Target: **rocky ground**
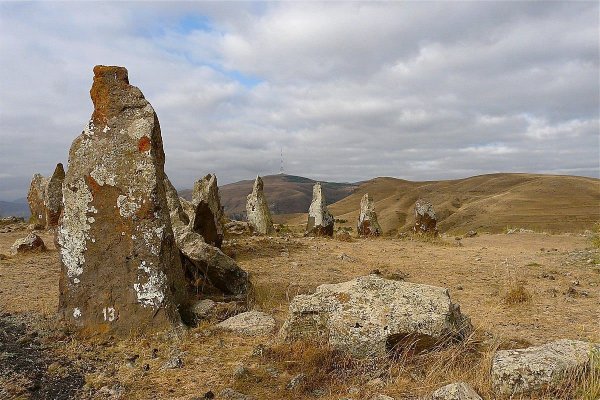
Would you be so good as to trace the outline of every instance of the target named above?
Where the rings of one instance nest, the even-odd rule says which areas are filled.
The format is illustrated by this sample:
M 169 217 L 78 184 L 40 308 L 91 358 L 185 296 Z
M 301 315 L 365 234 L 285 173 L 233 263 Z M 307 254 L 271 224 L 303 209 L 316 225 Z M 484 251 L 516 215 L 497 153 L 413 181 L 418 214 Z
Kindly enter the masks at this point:
M 217 321 L 202 322 L 198 327 L 152 336 L 121 339 L 110 337 L 80 337 L 62 328 L 57 320 L 59 263 L 51 232 L 40 233 L 49 250 L 43 252 L 9 256 L 11 244 L 29 233 L 23 224 L 0 232 L 0 262 L 0 398 L 65 399 L 71 398 L 184 399 L 220 398 L 241 399 L 239 392 L 258 399 L 270 398 L 369 399 L 378 393 L 396 399 L 417 398 L 445 384 L 462 380 L 470 383 L 483 398 L 492 398 L 489 379 L 489 360 L 494 349 L 527 347 L 563 338 L 600 342 L 599 308 L 600 253 L 587 236 L 574 234 L 548 235 L 524 232 L 497 235 L 479 234 L 472 238 L 431 240 L 404 238 L 354 239 L 350 242 L 321 238 L 305 238 L 291 234 L 272 237 L 245 237 L 225 240 L 224 250 L 251 274 L 254 290 L 249 307 L 275 317 L 276 328 L 273 333 L 250 336 L 215 329 Z M 319 284 L 343 282 L 368 273 L 376 273 L 389 278 L 446 287 L 463 312 L 470 316 L 476 331 L 466 343 L 423 355 L 404 355 L 377 363 L 359 364 L 314 343 L 280 344 L 276 333 L 286 316 L 290 300 L 297 294 L 312 292 Z M 546 393 L 531 398 L 576 398 L 583 395 L 580 387 L 566 393 Z

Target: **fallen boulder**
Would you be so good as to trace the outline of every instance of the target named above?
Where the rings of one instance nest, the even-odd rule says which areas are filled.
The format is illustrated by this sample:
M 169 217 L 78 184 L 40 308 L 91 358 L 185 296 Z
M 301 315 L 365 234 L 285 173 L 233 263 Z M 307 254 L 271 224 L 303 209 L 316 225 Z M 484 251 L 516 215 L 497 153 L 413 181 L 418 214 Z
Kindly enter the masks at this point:
M 461 340 L 467 337 L 472 330 L 470 319 L 461 313 L 458 305 L 451 302 L 447 289 L 426 285 L 389 280 L 376 275 L 369 275 L 338 284 L 327 284 L 319 286 L 314 294 L 296 296 L 290 304 L 288 317 L 280 332 L 282 339 L 287 341 L 303 339 L 327 342 L 335 348 L 345 351 L 359 358 L 384 356 L 389 352 L 401 348 L 409 348 L 420 351 L 451 340 Z
M 58 229 L 57 241 L 60 251 L 61 269 L 59 311 L 64 321 L 90 334 L 105 333 L 130 335 L 134 331 L 155 331 L 179 325 L 181 321 L 178 309 L 186 306 L 190 300 L 170 221 L 163 180 L 165 159 L 159 122 L 154 110 L 139 89 L 129 84 L 127 71 L 124 67 L 106 66 L 95 66 L 94 79 L 90 93 L 94 106 L 93 114 L 82 133 L 74 140 L 69 153 L 69 166 L 63 184 L 64 208 Z
M 469 384 L 462 382 L 455 383 L 449 384 L 438 389 L 433 392 L 427 400 L 483 400 L 478 394 Z
M 379 236 L 382 234 L 382 230 L 377 220 L 377 216 L 375 211 L 374 202 L 369 196 L 367 192 L 361 199 L 360 208 L 360 213 L 358 218 L 357 229 L 359 236 Z
M 596 361 L 600 353 L 600 345 L 582 341 L 562 339 L 538 346 L 522 349 L 497 351 L 492 360 L 491 373 L 492 387 L 496 393 L 509 396 L 521 394 L 543 389 L 549 385 L 557 382 L 567 374 L 577 372 L 589 366 L 592 358 L 592 354 L 596 353 Z
M 424 233 L 436 235 L 438 233 L 436 225 L 437 225 L 437 220 L 434 209 L 432 204 L 422 199 L 418 199 L 415 205 L 415 224 L 412 230 L 416 233 L 422 234 Z
M 265 235 L 273 234 L 275 231 L 273 224 L 271 215 L 266 198 L 263 191 L 264 185 L 261 176 L 257 176 L 254 184 L 252 193 L 248 195 L 246 204 L 247 218 L 254 231 L 260 234 Z
M 21 254 L 36 251 L 44 251 L 47 249 L 43 241 L 39 236 L 34 233 L 31 233 L 24 238 L 16 240 L 12 246 L 10 251 L 11 255 Z
M 313 194 L 312 201 L 309 208 L 306 234 L 312 236 L 333 236 L 334 226 L 334 218 L 328 210 L 326 204 L 325 199 L 320 182 L 317 182 L 313 187 Z
M 216 325 L 216 328 L 248 336 L 255 336 L 266 335 L 272 332 L 275 328 L 275 319 L 270 315 L 262 312 L 254 311 L 248 311 L 235 315 Z

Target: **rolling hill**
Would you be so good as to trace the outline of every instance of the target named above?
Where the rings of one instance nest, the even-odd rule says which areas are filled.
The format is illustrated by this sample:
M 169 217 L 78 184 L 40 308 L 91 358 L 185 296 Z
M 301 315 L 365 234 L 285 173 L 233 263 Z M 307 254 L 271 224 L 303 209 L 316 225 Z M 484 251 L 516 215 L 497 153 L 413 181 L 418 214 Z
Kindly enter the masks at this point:
M 578 232 L 593 228 L 594 224 L 600 221 L 600 180 L 582 177 L 530 174 L 512 174 L 501 173 L 471 177 L 464 179 L 441 181 L 415 182 L 392 178 L 377 178 L 364 182 L 350 195 L 334 203 L 328 199 L 329 209 L 337 219 L 348 220 L 342 225 L 355 228 L 361 197 L 367 192 L 374 198 L 380 224 L 386 233 L 408 231 L 414 223 L 413 208 L 417 198 L 425 198 L 433 204 L 438 218 L 438 226 L 441 232 L 465 232 L 471 229 L 492 232 L 499 232 L 512 227 L 524 228 L 552 233 L 567 232 Z M 285 222 L 291 224 L 304 224 L 306 219 L 306 214 L 290 216 Z

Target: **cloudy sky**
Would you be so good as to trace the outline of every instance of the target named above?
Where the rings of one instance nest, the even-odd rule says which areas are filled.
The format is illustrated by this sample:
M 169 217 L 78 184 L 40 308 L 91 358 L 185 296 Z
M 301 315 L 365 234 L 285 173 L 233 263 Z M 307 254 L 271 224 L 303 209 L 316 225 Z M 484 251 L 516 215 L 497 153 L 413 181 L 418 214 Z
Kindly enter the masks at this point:
M 245 3 L 69 2 L 0 2 L 0 199 L 9 200 L 25 196 L 32 173 L 50 174 L 57 162 L 66 163 L 71 142 L 81 131 L 93 111 L 89 94 L 94 64 L 127 66 L 131 83 L 139 87 L 154 107 L 161 123 L 169 175 L 177 187 L 190 187 L 194 179 L 215 171 L 221 184 L 279 172 L 279 148 L 283 148 L 286 173 L 332 181 L 359 181 L 382 175 L 414 180 L 450 179 L 495 172 L 537 172 L 599 177 L 599 2 L 529 2 Z

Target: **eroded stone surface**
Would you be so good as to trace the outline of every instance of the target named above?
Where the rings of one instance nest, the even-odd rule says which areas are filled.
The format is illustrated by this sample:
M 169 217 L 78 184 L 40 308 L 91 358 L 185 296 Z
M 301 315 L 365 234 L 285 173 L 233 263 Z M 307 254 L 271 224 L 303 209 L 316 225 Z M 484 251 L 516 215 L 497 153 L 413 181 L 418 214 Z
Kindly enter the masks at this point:
M 216 175 L 210 174 L 195 182 L 192 194 L 192 199 L 191 204 L 193 208 L 193 212 L 189 216 L 191 229 L 201 235 L 206 243 L 220 248 L 222 244 L 224 231 L 223 222 L 223 212 L 220 201 Z
M 35 251 L 43 251 L 47 249 L 43 241 L 39 236 L 34 233 L 30 233 L 29 235 L 24 238 L 16 240 L 12 246 L 10 251 L 11 255 L 15 255 Z
M 442 387 L 433 392 L 429 398 L 429 400 L 483 400 L 478 394 L 469 384 L 462 382 L 457 383 L 453 383 Z
M 61 316 L 66 322 L 91 332 L 110 332 L 126 334 L 136 331 L 164 329 L 180 322 L 178 307 L 188 302 L 185 281 L 171 226 L 164 186 L 164 155 L 159 122 L 154 110 L 137 87 L 129 85 L 127 70 L 121 67 L 95 66 L 94 81 L 90 92 L 94 106 L 92 117 L 79 137 L 74 140 L 69 153 L 69 167 L 64 180 L 63 189 L 64 209 L 57 236 L 62 267 L 59 304 Z
M 254 184 L 252 193 L 247 198 L 246 208 L 248 221 L 253 228 L 255 232 L 265 235 L 272 234 L 275 232 L 273 225 L 272 219 L 266 198 L 263 191 L 263 182 L 261 176 L 257 176 Z
M 37 228 L 42 229 L 46 227 L 46 212 L 44 199 L 45 195 L 45 190 L 47 183 L 47 179 L 37 172 L 33 177 L 30 186 L 27 198 L 31 214 L 31 218 L 30 222 Z
M 338 284 L 327 284 L 319 286 L 314 294 L 296 296 L 290 304 L 288 317 L 280 332 L 284 340 L 306 339 L 327 342 L 334 347 L 360 358 L 385 356 L 388 351 L 401 347 L 413 346 L 417 351 L 431 347 L 446 340 L 459 340 L 465 338 L 472 330 L 470 320 L 460 312 L 460 307 L 456 304 L 452 303 L 447 289 L 425 285 L 389 280 L 376 275 L 369 275 Z
M 600 356 L 600 345 L 581 341 L 562 339 L 542 345 L 523 349 L 498 351 L 493 357 L 491 371 L 492 385 L 495 392 L 505 395 L 513 395 L 526 393 L 541 389 L 563 377 L 565 373 L 572 372 L 582 369 L 589 365 L 593 353 L 597 361 Z
M 58 163 L 53 174 L 47 182 L 44 195 L 44 201 L 46 221 L 46 228 L 52 228 L 58 225 L 63 206 L 62 203 L 62 186 L 65 176 L 65 172 L 62 163 Z
M 437 220 L 434 209 L 432 204 L 420 198 L 415 204 L 415 224 L 412 230 L 416 233 L 425 233 L 437 235 Z
M 266 313 L 255 311 L 250 311 L 238 314 L 216 325 L 217 328 L 237 333 L 248 336 L 266 335 L 272 332 L 275 328 L 275 321 L 273 317 Z
M 334 224 L 334 218 L 328 210 L 326 204 L 324 195 L 322 191 L 321 185 L 318 181 L 313 187 L 313 195 L 311 204 L 308 213 L 308 219 L 306 231 L 308 235 L 321 236 L 333 236 Z
M 375 210 L 374 202 L 369 196 L 367 192 L 361 199 L 360 207 L 360 211 L 357 226 L 357 230 L 359 235 L 364 236 L 379 236 L 382 234 L 382 230 L 377 220 L 377 216 Z

